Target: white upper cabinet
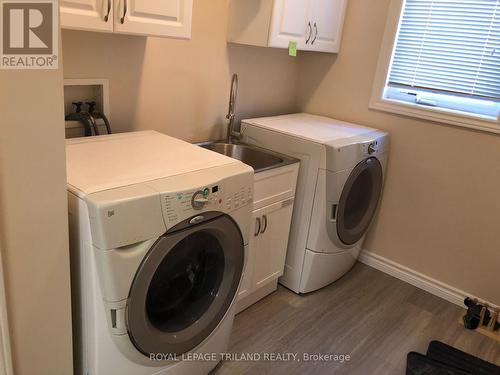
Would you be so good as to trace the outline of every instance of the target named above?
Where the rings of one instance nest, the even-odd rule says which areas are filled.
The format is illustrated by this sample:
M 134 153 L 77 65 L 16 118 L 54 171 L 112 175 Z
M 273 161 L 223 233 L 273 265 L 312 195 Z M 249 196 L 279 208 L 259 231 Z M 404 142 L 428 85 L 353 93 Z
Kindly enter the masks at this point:
M 189 39 L 191 36 L 192 0 L 61 0 L 60 6 L 62 27 L 74 29 L 97 31 L 106 31 L 118 33 L 181 38 Z
M 61 26 L 64 28 L 95 31 L 104 31 L 113 32 L 113 0 L 60 0 L 60 8 Z
M 253 1 L 245 0 L 231 0 L 230 7 L 228 35 L 228 42 L 261 46 L 287 48 L 290 41 L 296 42 L 299 50 L 317 51 L 335 53 L 339 51 L 342 27 L 347 0 L 257 0 Z
M 190 38 L 191 34 L 192 0 L 115 0 L 115 10 L 116 14 L 114 31 L 120 33 L 163 36 L 167 37 Z
M 287 48 L 290 41 L 296 41 L 299 48 L 304 48 L 307 36 L 311 34 L 312 30 L 305 16 L 309 11 L 309 2 L 302 0 L 275 0 L 274 2 L 269 34 L 269 46 L 274 47 L 280 47 Z
M 312 28 L 312 32 L 311 39 L 305 49 L 310 50 L 329 52 L 338 52 L 340 45 L 340 41 L 343 23 L 343 19 L 345 10 L 346 0 L 310 0 L 310 17 Z

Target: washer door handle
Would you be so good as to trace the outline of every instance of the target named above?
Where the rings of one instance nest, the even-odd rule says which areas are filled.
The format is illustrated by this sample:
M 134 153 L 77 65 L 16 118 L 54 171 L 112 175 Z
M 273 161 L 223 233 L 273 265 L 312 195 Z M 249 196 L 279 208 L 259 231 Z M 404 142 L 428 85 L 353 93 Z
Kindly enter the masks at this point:
M 189 220 L 189 223 L 194 225 L 195 224 L 201 223 L 201 222 L 205 220 L 205 217 L 203 215 L 199 215 L 197 216 L 196 216 Z
M 257 217 L 256 220 L 256 225 L 254 233 L 254 236 L 258 236 L 259 233 L 261 228 L 261 221 L 260 217 Z

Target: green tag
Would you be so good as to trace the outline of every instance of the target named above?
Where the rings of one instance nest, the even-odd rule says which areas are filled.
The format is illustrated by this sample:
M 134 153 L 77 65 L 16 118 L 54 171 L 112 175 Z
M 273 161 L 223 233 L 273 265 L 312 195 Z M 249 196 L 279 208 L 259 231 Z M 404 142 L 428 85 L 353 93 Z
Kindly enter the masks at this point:
M 289 41 L 288 48 L 288 52 L 289 56 L 296 57 L 297 55 L 297 42 L 293 41 Z

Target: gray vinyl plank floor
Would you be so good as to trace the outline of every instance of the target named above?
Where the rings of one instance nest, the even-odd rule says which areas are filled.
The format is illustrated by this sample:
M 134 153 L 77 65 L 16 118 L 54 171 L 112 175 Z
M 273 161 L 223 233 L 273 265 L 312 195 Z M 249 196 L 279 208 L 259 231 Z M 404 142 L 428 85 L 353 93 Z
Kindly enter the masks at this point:
M 218 375 L 235 374 L 355 374 L 388 375 L 405 373 L 406 354 L 410 351 L 425 353 L 430 340 L 439 340 L 489 361 L 500 365 L 500 343 L 475 332 L 466 330 L 457 323 L 464 309 L 363 264 L 358 264 L 346 276 L 329 286 L 307 295 L 297 295 L 283 287 L 236 316 L 228 351 L 237 355 L 252 353 L 255 359 L 260 355 L 260 360 L 225 360 L 212 372 Z M 291 353 L 297 355 L 297 360 L 286 360 L 278 361 L 264 360 L 264 353 Z M 304 353 L 331 355 L 350 355 L 349 361 L 334 357 L 316 361 L 304 361 Z

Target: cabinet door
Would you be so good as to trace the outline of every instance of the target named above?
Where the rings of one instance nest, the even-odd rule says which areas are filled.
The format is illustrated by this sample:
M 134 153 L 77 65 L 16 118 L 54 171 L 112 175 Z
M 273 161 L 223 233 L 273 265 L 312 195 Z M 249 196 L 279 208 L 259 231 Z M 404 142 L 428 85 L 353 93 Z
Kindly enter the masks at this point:
M 307 46 L 307 50 L 310 50 L 334 53 L 339 51 L 341 38 L 343 22 L 346 4 L 346 0 L 311 0 L 311 16 L 310 18 L 313 29 L 311 40 Z
M 293 198 L 287 200 L 275 203 L 258 210 L 254 211 L 254 215 L 260 215 L 261 219 L 261 226 L 260 233 L 258 237 L 258 245 L 255 249 L 254 275 L 253 282 L 254 288 L 259 288 L 271 281 L 275 280 L 283 274 L 293 207 Z
M 114 0 L 115 6 L 114 31 L 120 33 L 157 36 L 173 37 L 189 39 L 191 34 L 192 0 Z
M 240 300 L 250 294 L 253 290 L 253 276 L 255 259 L 255 255 L 258 247 L 259 241 L 259 235 L 261 227 L 261 219 L 258 212 L 254 211 L 252 215 L 253 217 L 254 228 L 249 241 L 248 250 L 245 261 L 245 266 L 243 274 L 238 293 L 237 299 Z
M 269 46 L 274 47 L 280 47 L 287 48 L 290 40 L 297 42 L 297 46 L 302 49 L 305 47 L 307 38 L 312 34 L 312 26 L 310 26 L 308 17 L 310 0 L 275 0 L 274 3 L 270 27 Z
M 113 31 L 113 0 L 60 0 L 60 11 L 61 27 L 65 28 L 85 30 L 96 31 Z

